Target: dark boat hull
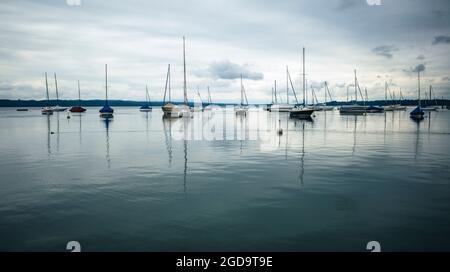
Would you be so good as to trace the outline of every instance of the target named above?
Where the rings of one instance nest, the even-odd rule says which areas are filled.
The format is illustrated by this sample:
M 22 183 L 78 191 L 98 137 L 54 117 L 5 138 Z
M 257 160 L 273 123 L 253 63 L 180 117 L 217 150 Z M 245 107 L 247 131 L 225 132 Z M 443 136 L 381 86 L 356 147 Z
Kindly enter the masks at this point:
M 76 107 L 72 107 L 69 111 L 75 113 L 81 113 L 86 111 L 86 109 L 82 107 L 78 106 L 74 106 Z
M 312 114 L 313 114 L 314 110 L 315 109 L 294 109 L 290 111 L 290 116 L 291 118 L 306 119 L 310 119 Z

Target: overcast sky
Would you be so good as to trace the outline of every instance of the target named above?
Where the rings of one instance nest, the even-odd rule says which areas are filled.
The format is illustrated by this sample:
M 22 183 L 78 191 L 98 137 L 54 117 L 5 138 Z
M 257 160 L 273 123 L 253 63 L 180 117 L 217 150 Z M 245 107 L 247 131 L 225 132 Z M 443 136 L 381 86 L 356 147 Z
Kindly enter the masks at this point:
M 45 99 L 45 72 L 49 73 L 51 97 L 55 97 L 54 90 L 53 73 L 57 72 L 60 95 L 63 99 L 77 98 L 77 79 L 81 82 L 82 99 L 104 98 L 104 64 L 108 63 L 110 99 L 141 100 L 145 98 L 145 84 L 149 86 L 152 100 L 161 100 L 163 96 L 167 65 L 172 65 L 172 94 L 175 100 L 182 98 L 182 37 L 186 36 L 187 69 L 189 98 L 193 98 L 198 88 L 205 99 L 206 89 L 209 85 L 213 102 L 238 102 L 240 97 L 239 74 L 243 74 L 249 103 L 271 102 L 271 86 L 276 79 L 280 95 L 286 96 L 286 65 L 288 65 L 297 92 L 301 94 L 301 47 L 306 46 L 306 71 L 309 84 L 319 89 L 324 81 L 328 81 L 335 99 L 346 100 L 346 85 L 353 83 L 353 70 L 357 69 L 359 82 L 362 88 L 367 87 L 370 99 L 384 99 L 384 82 L 388 81 L 393 91 L 398 93 L 400 87 L 405 97 L 414 98 L 417 94 L 417 68 L 422 68 L 422 88 L 427 89 L 432 83 L 436 96 L 450 98 L 450 2 L 446 0 L 384 0 L 381 5 L 369 5 L 366 0 L 316 0 L 312 1 L 292 0 L 240 0 L 196 1 L 174 0 L 157 1 L 71 0 L 1 0 L 0 8 L 0 99 Z M 318 94 L 319 101 L 323 99 L 323 88 Z

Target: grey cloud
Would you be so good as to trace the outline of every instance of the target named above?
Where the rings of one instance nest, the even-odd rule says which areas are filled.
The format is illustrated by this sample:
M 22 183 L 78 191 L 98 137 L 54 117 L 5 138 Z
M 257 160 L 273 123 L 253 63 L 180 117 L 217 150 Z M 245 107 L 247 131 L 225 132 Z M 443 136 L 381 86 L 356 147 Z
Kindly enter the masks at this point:
M 434 39 L 433 43 L 432 43 L 433 45 L 442 44 L 450 44 L 450 36 L 446 36 L 442 35 L 440 36 L 436 36 Z
M 242 75 L 243 78 L 254 80 L 260 80 L 264 78 L 263 74 L 258 72 L 254 72 L 249 70 L 248 65 L 241 65 L 232 62 L 228 60 L 222 60 L 224 61 L 214 62 L 210 64 L 208 70 L 203 74 L 213 78 L 220 79 L 237 79 Z
M 355 7 L 358 3 L 358 1 L 356 0 L 339 0 L 339 2 L 337 8 L 339 10 L 344 10 Z
M 393 52 L 400 50 L 395 46 L 393 45 L 381 45 L 383 46 L 379 46 L 372 49 L 372 51 L 374 54 L 388 58 L 393 58 Z
M 411 70 L 414 72 L 420 72 L 425 71 L 426 67 L 425 68 L 425 64 L 420 64 L 418 65 Z
M 419 57 L 418 55 L 416 59 L 419 60 L 424 60 L 425 58 L 425 56 L 423 55 L 419 55 Z

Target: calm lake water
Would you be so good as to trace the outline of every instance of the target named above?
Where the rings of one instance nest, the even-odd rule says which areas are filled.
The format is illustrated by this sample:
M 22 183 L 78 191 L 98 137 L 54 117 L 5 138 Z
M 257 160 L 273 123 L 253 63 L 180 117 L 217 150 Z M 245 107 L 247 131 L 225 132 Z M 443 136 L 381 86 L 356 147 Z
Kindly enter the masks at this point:
M 409 110 L 361 116 L 341 116 L 338 111 L 317 113 L 313 122 L 289 119 L 286 115 L 252 109 L 247 117 L 236 118 L 233 111 L 225 114 L 196 112 L 193 119 L 164 120 L 160 108 L 149 114 L 139 112 L 137 108 L 116 107 L 114 120 L 107 123 L 98 117 L 98 108 L 89 108 L 85 114 L 72 114 L 69 120 L 66 112 L 43 117 L 37 108 L 25 113 L 5 108 L 0 109 L 0 251 L 65 251 L 67 241 L 79 241 L 84 251 L 366 251 L 367 241 L 380 241 L 382 251 L 411 250 L 415 251 L 450 250 L 450 111 L 431 112 L 431 116 L 419 123 L 409 120 Z M 281 125 L 282 136 L 276 132 Z

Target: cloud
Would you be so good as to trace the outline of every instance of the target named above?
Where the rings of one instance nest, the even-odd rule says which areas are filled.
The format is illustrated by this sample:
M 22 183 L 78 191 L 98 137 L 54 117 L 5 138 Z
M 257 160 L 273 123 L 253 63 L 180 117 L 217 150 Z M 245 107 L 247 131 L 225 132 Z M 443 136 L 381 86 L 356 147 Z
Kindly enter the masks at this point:
M 441 36 L 437 36 L 435 37 L 433 42 L 432 43 L 433 45 L 442 44 L 450 44 L 450 36 L 446 36 L 442 35 Z
M 393 45 L 381 45 L 383 46 L 379 46 L 372 49 L 372 52 L 377 55 L 385 57 L 390 59 L 393 58 L 393 52 L 398 51 L 399 49 Z
M 448 76 L 444 77 L 443 76 L 442 81 L 450 82 L 450 77 Z
M 425 56 L 423 55 L 419 55 L 419 57 L 418 55 L 416 59 L 419 60 L 424 60 L 425 58 Z
M 337 7 L 338 10 L 346 10 L 352 8 L 356 6 L 358 1 L 356 0 L 340 0 Z
M 197 73 L 197 75 L 202 76 L 206 76 L 211 77 L 217 79 L 235 79 L 242 77 L 246 79 L 257 80 L 262 80 L 264 77 L 262 73 L 250 71 L 247 64 L 241 65 L 232 62 L 228 60 L 224 60 L 222 61 L 214 62 L 210 64 L 208 69 L 204 72 Z
M 425 71 L 426 67 L 425 68 L 425 64 L 420 64 L 418 65 L 412 69 L 412 72 L 420 72 Z

